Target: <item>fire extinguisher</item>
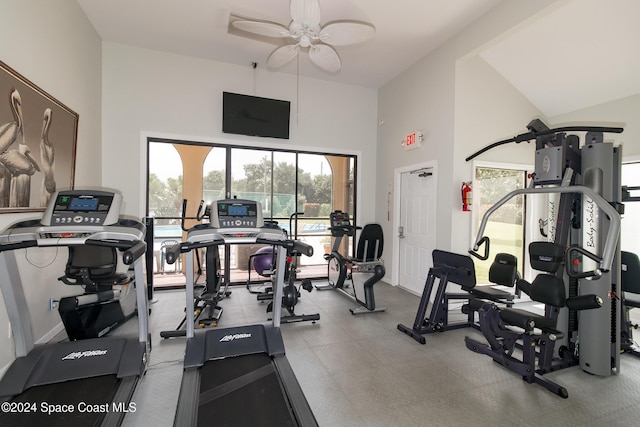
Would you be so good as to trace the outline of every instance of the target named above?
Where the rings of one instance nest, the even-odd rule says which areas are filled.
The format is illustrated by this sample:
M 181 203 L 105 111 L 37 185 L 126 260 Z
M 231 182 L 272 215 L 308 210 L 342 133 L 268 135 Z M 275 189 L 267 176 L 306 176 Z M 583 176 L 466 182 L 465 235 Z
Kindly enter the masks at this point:
M 462 205 L 462 211 L 472 211 L 472 191 L 471 182 L 463 182 L 461 187 Z

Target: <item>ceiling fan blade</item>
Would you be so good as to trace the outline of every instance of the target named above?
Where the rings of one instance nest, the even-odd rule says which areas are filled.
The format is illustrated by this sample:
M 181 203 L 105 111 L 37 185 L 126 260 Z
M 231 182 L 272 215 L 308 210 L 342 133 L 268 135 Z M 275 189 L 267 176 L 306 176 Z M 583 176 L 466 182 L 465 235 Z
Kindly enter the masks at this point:
M 295 58 L 298 53 L 298 48 L 296 44 L 292 45 L 288 45 L 280 47 L 273 51 L 267 60 L 267 66 L 271 68 L 279 68 L 283 66 Z
M 331 23 L 322 28 L 319 35 L 322 42 L 336 46 L 341 46 L 360 43 L 364 42 L 374 37 L 375 33 L 375 27 L 370 24 L 358 22 L 344 21 L 346 22 L 339 22 Z
M 289 31 L 287 28 L 279 24 L 262 21 L 237 20 L 232 22 L 232 25 L 236 28 L 240 30 L 264 36 L 281 38 L 290 36 Z
M 304 26 L 305 25 L 312 29 L 318 27 L 320 23 L 320 8 L 318 0 L 291 0 L 290 4 L 292 20 L 297 23 Z
M 341 61 L 336 51 L 331 46 L 323 44 L 318 44 L 310 46 L 309 50 L 309 55 L 312 62 L 320 68 L 329 72 L 338 72 L 341 68 Z

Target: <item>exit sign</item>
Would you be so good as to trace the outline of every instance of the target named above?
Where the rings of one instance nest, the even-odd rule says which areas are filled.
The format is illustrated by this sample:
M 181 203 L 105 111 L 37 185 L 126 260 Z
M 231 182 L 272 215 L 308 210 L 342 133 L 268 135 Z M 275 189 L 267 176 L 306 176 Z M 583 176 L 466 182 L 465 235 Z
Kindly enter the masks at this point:
M 417 148 L 421 146 L 422 138 L 422 134 L 418 132 L 414 132 L 405 136 L 404 145 L 405 150 L 407 150 Z

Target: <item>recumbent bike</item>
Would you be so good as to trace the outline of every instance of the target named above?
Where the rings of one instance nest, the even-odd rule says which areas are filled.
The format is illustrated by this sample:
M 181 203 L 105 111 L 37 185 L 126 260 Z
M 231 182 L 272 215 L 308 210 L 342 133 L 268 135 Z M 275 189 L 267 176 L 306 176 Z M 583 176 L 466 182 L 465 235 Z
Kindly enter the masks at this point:
M 323 290 L 334 289 L 358 303 L 360 307 L 349 309 L 353 315 L 384 311 L 385 307 L 376 307 L 374 292 L 373 286 L 383 278 L 386 271 L 381 257 L 383 251 L 384 241 L 382 227 L 378 224 L 367 224 L 362 228 L 351 225 L 348 212 L 337 210 L 330 214 L 330 233 L 335 238 L 330 254 L 324 255 L 328 263 L 328 285 L 316 285 L 316 290 Z M 355 259 L 347 257 L 339 252 L 343 237 L 348 236 L 354 236 L 357 229 L 362 229 L 358 241 Z M 353 293 L 348 292 L 345 288 L 345 283 L 348 278 L 352 283 Z

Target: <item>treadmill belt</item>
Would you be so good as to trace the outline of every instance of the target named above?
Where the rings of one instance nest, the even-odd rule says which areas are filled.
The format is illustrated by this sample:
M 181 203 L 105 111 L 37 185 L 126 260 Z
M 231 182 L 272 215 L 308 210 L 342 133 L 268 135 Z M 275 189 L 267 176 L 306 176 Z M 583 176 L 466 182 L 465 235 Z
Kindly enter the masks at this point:
M 40 386 L 30 388 L 20 395 L 13 399 L 15 409 L 26 409 L 30 412 L 0 412 L 0 426 L 55 426 L 59 425 L 70 426 L 90 426 L 99 425 L 106 414 L 113 410 L 111 403 L 119 380 L 114 374 L 96 377 L 88 378 Z M 48 408 L 51 414 L 46 413 Z M 98 407 L 93 405 L 103 405 Z
M 198 411 L 198 425 L 234 426 L 293 426 L 297 425 L 279 378 L 273 366 L 271 358 L 267 353 L 255 354 L 229 358 L 207 362 L 200 370 L 200 395 Z

